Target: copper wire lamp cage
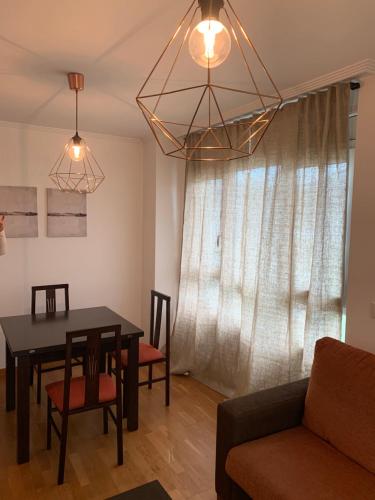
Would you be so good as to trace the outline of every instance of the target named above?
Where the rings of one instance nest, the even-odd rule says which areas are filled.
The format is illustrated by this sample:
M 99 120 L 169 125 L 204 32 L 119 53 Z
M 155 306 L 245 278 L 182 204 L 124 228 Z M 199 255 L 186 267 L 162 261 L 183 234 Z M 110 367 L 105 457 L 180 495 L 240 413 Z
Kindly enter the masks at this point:
M 80 73 L 68 73 L 69 88 L 75 92 L 76 104 L 75 127 L 76 131 L 74 135 L 65 146 L 63 151 L 55 163 L 49 175 L 51 179 L 61 191 L 73 191 L 81 193 L 93 193 L 98 188 L 105 178 L 104 174 L 100 166 L 86 142 L 80 136 L 78 132 L 78 93 L 84 90 L 84 75 Z
M 148 76 L 136 98 L 137 103 L 164 155 L 192 161 L 223 161 L 249 157 L 253 154 L 282 104 L 282 97 L 267 69 L 241 23 L 229 0 L 194 0 Z M 184 55 L 189 50 L 192 56 L 192 39 L 200 21 L 220 21 L 227 33 L 226 45 L 228 56 L 223 64 L 216 66 L 214 60 L 208 56 L 205 66 Z M 258 111 L 249 118 L 238 121 L 237 127 L 233 128 L 233 118 L 225 114 L 225 110 L 242 109 L 238 116 L 250 108 Z M 228 84 L 228 74 L 234 75 Z

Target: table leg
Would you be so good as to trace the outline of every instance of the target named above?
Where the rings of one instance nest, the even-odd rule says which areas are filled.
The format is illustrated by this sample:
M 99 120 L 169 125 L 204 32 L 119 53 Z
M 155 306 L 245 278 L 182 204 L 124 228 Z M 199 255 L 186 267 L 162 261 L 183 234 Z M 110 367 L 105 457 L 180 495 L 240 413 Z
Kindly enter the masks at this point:
M 15 359 L 12 355 L 7 343 L 6 344 L 6 410 L 11 411 L 15 409 Z
M 29 461 L 30 455 L 30 402 L 29 389 L 30 367 L 30 360 L 29 356 L 22 356 L 18 358 L 17 377 L 17 463 L 21 464 Z
M 127 419 L 127 427 L 129 431 L 134 431 L 138 429 L 138 391 L 139 375 L 138 371 L 139 355 L 139 337 L 133 337 L 129 339 L 127 375 L 125 380 L 126 388 L 126 397 Z

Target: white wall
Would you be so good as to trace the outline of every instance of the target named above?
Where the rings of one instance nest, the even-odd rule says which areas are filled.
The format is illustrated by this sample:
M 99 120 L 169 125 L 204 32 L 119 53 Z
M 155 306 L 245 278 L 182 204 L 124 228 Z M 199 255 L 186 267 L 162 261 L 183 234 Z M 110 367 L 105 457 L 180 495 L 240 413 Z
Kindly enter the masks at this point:
M 163 293 L 171 296 L 171 325 L 174 321 L 177 303 L 180 269 L 180 261 L 184 199 L 185 175 L 185 162 L 165 156 L 160 150 L 154 139 L 151 138 L 144 143 L 144 156 L 145 160 L 144 171 L 144 259 L 143 270 L 144 268 L 142 311 L 143 327 L 147 336 L 149 331 L 150 311 L 150 290 L 153 288 Z M 164 342 L 164 336 L 162 336 L 161 346 Z
M 165 156 L 158 148 L 157 153 L 156 178 L 156 220 L 155 243 L 155 286 L 157 290 L 171 296 L 171 321 L 173 326 L 177 304 L 180 273 L 180 260 L 181 250 L 185 184 L 185 161 Z
M 349 260 L 347 312 L 347 328 L 346 339 L 348 343 L 375 353 L 375 319 L 371 317 L 371 302 L 375 302 L 375 267 L 374 263 L 375 251 L 375 115 L 375 75 L 362 79 L 359 97 L 357 132 L 353 189 L 351 230 Z
M 150 290 L 155 287 L 155 253 L 156 209 L 156 144 L 155 139 L 151 138 L 143 144 L 144 158 L 143 195 L 143 271 L 142 294 L 142 326 L 147 340 L 149 337 L 150 309 Z
M 0 316 L 23 314 L 30 311 L 31 285 L 66 282 L 70 284 L 70 300 L 72 308 L 106 305 L 136 324 L 141 325 L 143 260 L 143 152 L 140 141 L 104 135 L 83 133 L 104 171 L 106 179 L 96 193 L 88 195 L 88 238 L 46 238 L 46 187 L 54 187 L 48 177 L 48 173 L 72 131 L 29 126 L 0 122 L 0 185 L 33 186 L 38 187 L 39 238 L 29 239 L 8 239 L 8 254 L 0 258 Z M 4 366 L 4 340 L 0 335 L 0 367 Z

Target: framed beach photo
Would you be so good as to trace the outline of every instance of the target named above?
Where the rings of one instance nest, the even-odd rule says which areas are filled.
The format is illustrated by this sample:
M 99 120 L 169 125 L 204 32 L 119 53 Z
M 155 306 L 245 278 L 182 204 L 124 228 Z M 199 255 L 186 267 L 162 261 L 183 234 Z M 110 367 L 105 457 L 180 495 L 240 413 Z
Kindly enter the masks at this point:
M 87 237 L 87 199 L 86 194 L 75 192 L 65 191 L 61 191 L 57 189 L 47 188 L 47 237 Z
M 8 238 L 27 238 L 38 237 L 38 222 L 37 199 L 37 187 L 4 186 L 0 186 L 0 214 L 4 215 L 6 219 L 6 234 Z

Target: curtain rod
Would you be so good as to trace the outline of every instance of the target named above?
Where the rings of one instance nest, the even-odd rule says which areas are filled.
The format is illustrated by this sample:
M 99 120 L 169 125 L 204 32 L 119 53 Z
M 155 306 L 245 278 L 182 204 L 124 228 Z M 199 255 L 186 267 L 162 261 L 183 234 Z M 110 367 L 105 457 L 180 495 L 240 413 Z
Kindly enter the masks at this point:
M 314 91 L 311 91 L 301 95 L 289 98 L 282 102 L 281 110 L 286 104 L 294 103 L 292 102 L 297 102 L 300 98 L 312 93 L 327 91 L 329 86 L 327 87 L 323 87 Z M 255 110 L 250 113 L 247 113 L 236 117 L 229 121 L 229 123 L 234 123 L 242 120 L 246 118 L 249 118 L 255 115 L 261 114 L 261 110 Z M 350 90 L 352 91 L 360 89 L 361 85 L 359 81 L 350 81 Z
M 246 113 L 228 120 L 228 124 L 233 124 L 244 119 L 249 118 L 255 115 L 260 114 L 261 114 L 261 111 L 257 110 L 255 110 L 250 113 Z M 301 94 L 300 96 L 296 96 L 292 98 L 287 99 L 282 103 L 282 107 L 286 104 L 293 103 L 291 102 L 296 102 L 299 98 L 310 93 L 322 91 L 324 91 L 328 89 L 328 87 L 322 87 L 324 88 L 317 89 L 314 91 L 309 92 L 305 94 Z M 360 89 L 361 85 L 359 81 L 353 81 L 350 81 L 350 90 L 352 91 Z M 222 125 L 216 124 L 220 127 Z

